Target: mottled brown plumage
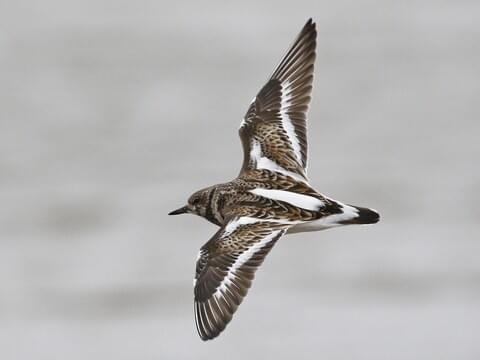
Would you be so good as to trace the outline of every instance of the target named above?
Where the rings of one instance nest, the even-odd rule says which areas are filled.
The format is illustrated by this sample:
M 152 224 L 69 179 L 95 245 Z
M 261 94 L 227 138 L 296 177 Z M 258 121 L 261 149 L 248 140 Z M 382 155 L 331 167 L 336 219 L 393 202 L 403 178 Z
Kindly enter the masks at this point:
M 187 205 L 169 214 L 194 213 L 221 227 L 216 234 L 202 247 L 196 264 L 194 294 L 195 298 L 194 307 L 197 330 L 203 340 L 213 339 L 223 331 L 250 288 L 255 272 L 278 239 L 286 233 L 315 231 L 341 225 L 375 223 L 380 217 L 374 210 L 347 205 L 324 196 L 309 185 L 306 171 L 307 157 L 306 116 L 311 97 L 316 41 L 315 25 L 310 19 L 304 27 L 268 81 L 251 103 L 239 130 L 244 152 L 244 159 L 239 176 L 230 182 L 215 185 L 198 191 L 189 198 Z
M 256 169 L 256 164 L 250 155 L 255 143 L 259 144 L 263 154 L 284 169 L 292 172 L 306 179 L 307 154 L 307 136 L 306 115 L 311 98 L 316 42 L 316 33 L 315 26 L 310 19 L 300 33 L 289 50 L 275 70 L 270 79 L 260 91 L 249 107 L 239 131 L 243 146 L 245 156 L 241 171 L 242 173 L 249 169 Z M 297 150 L 292 142 L 282 123 L 282 114 L 288 114 L 292 126 L 292 130 L 298 141 Z M 288 104 L 284 101 L 288 98 Z

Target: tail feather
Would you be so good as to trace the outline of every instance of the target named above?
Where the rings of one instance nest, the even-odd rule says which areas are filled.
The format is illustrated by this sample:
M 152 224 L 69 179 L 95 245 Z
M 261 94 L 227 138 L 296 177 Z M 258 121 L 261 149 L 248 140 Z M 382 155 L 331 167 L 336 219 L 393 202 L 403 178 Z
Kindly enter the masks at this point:
M 341 221 L 339 223 L 344 225 L 355 224 L 371 224 L 376 223 L 379 221 L 380 217 L 378 213 L 374 210 L 367 208 L 348 205 L 355 209 L 357 213 L 356 216 L 350 219 Z

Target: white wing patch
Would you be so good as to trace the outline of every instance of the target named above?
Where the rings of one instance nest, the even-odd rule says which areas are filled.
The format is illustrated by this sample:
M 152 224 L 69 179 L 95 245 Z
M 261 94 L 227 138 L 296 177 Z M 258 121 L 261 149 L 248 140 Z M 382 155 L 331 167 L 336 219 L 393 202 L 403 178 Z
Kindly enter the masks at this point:
M 274 200 L 286 202 L 294 206 L 313 211 L 317 211 L 325 205 L 324 202 L 314 197 L 302 194 L 281 190 L 267 189 L 261 188 L 257 188 L 250 191 L 251 193 Z
M 262 157 L 262 155 L 261 146 L 259 142 L 255 140 L 252 140 L 251 148 L 250 153 L 250 158 L 254 160 L 254 161 L 257 166 L 259 161 Z
M 228 272 L 220 284 L 217 288 L 214 294 L 214 298 L 221 298 L 226 291 L 228 291 L 227 284 L 228 286 L 232 283 L 232 279 L 235 279 L 235 272 L 245 263 L 253 256 L 254 256 L 256 252 L 275 239 L 278 234 L 284 230 L 276 230 L 264 238 L 254 244 L 238 256 L 234 263 L 229 267 Z
M 285 219 L 261 219 L 247 216 L 243 216 L 236 219 L 227 224 L 223 233 L 222 236 L 229 235 L 235 231 L 239 227 L 245 225 L 256 223 L 266 222 L 286 225 L 297 224 L 302 221 L 297 221 L 293 220 L 293 221 Z M 198 260 L 202 254 L 200 251 L 197 260 Z
M 289 139 L 293 149 L 293 151 L 297 159 L 299 164 L 302 164 L 302 159 L 300 145 L 297 135 L 295 133 L 295 129 L 287 111 L 291 104 L 291 93 L 287 93 L 290 87 L 290 82 L 286 81 L 282 84 L 281 104 L 280 113 L 282 125 Z
M 224 235 L 228 235 L 235 231 L 239 226 L 240 226 L 254 223 L 262 221 L 257 218 L 249 217 L 244 216 L 246 217 L 241 217 L 227 224 L 225 228 L 225 230 Z
M 290 177 L 298 181 L 305 183 L 307 181 L 303 177 L 293 172 L 287 170 L 282 167 L 275 162 L 268 158 L 263 156 L 260 143 L 256 140 L 252 140 L 251 148 L 250 153 L 250 157 L 254 162 L 254 167 L 257 169 L 265 169 L 270 171 L 277 172 Z

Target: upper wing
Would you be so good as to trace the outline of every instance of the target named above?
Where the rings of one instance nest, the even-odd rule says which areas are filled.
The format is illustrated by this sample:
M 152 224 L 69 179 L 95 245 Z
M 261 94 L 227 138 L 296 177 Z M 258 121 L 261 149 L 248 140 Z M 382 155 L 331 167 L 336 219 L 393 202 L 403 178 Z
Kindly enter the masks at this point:
M 194 306 L 196 324 L 198 332 L 203 341 L 212 339 L 219 335 L 224 329 L 231 319 L 233 314 L 242 301 L 251 285 L 257 267 L 261 265 L 265 257 L 278 239 L 291 226 L 247 217 L 238 217 L 233 219 L 225 225 L 201 248 L 196 265 L 196 273 L 194 283 L 194 293 L 195 297 Z
M 307 151 L 307 132 L 306 115 L 311 96 L 316 43 L 316 32 L 315 25 L 310 18 L 278 66 L 269 80 L 254 99 L 251 104 L 240 127 L 239 132 L 244 151 L 244 159 L 241 174 L 246 170 L 262 168 L 284 173 L 302 181 L 306 181 Z

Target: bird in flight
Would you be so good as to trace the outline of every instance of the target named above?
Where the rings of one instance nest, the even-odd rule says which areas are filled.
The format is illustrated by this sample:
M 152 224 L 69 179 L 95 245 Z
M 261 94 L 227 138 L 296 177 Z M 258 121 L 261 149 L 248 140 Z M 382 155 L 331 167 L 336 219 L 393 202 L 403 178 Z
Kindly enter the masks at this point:
M 255 272 L 274 245 L 285 234 L 321 230 L 333 227 L 352 224 L 370 224 L 378 222 L 379 214 L 372 209 L 344 204 L 320 193 L 310 185 L 307 175 L 307 128 L 306 117 L 311 95 L 316 49 L 316 24 L 309 19 L 267 82 L 252 101 L 238 131 L 244 150 L 243 164 L 237 178 L 228 182 L 211 186 L 196 192 L 188 199 L 188 204 L 168 214 L 173 215 L 189 213 L 198 215 L 220 227 L 210 240 L 201 247 L 197 260 L 194 282 L 194 310 L 197 329 L 202 341 L 216 338 L 225 328 L 250 288 Z

